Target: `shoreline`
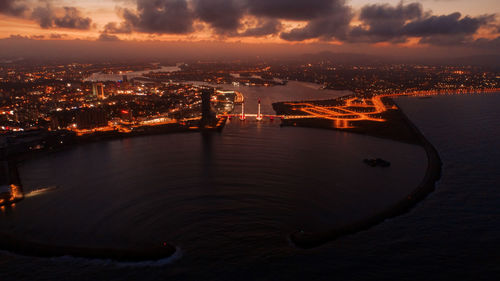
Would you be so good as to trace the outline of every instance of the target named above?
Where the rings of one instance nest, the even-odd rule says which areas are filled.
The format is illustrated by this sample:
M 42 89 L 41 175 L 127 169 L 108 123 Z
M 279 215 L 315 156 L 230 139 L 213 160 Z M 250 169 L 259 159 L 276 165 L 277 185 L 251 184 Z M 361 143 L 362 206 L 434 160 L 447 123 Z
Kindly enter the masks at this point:
M 175 247 L 169 244 L 165 243 L 161 246 L 155 247 L 136 249 L 106 248 L 99 248 L 57 245 L 47 244 L 15 238 L 4 233 L 0 233 L 0 249 L 6 251 L 21 255 L 34 257 L 49 258 L 66 256 L 70 256 L 78 258 L 103 259 L 109 259 L 120 262 L 132 262 L 155 261 L 173 256 L 178 251 Z
M 288 238 L 296 247 L 306 249 L 317 247 L 347 235 L 351 235 L 366 230 L 379 224 L 388 219 L 402 215 L 408 212 L 435 190 L 435 184 L 441 178 L 442 162 L 436 149 L 425 137 L 420 131 L 401 110 L 398 110 L 401 115 L 401 119 L 413 132 L 416 138 L 414 143 L 423 147 L 426 153 L 428 162 L 425 174 L 422 180 L 413 191 L 408 194 L 407 197 L 402 199 L 393 205 L 365 219 L 349 224 L 340 227 L 336 227 L 327 231 L 317 232 L 311 232 L 297 231 L 290 234 Z M 359 133 L 376 137 L 394 139 L 389 136 L 379 135 L 375 135 L 365 132 L 354 131 L 322 127 L 324 126 L 314 126 L 325 129 L 331 129 L 353 133 Z M 407 140 L 400 140 L 396 139 L 396 141 L 407 142 Z
M 152 136 L 159 135 L 165 135 L 183 133 L 218 132 L 219 134 L 224 129 L 227 119 L 228 118 L 221 118 L 217 124 L 217 126 L 205 128 L 199 127 L 198 126 L 192 127 L 187 125 L 171 124 L 156 126 L 150 126 L 147 130 L 125 133 L 113 131 L 105 132 L 96 132 L 88 135 L 76 136 L 68 143 L 53 147 L 39 150 L 25 151 L 5 157 L 13 160 L 18 164 L 30 159 L 37 157 L 42 157 L 46 155 L 82 145 L 93 143 L 128 139 L 131 138 Z
M 435 190 L 435 184 L 441 175 L 441 161 L 437 151 L 400 109 L 391 113 L 390 117 L 396 117 L 395 121 L 399 126 L 402 122 L 406 127 L 403 138 L 398 137 L 393 131 L 384 131 L 381 135 L 375 127 L 368 126 L 359 130 L 340 129 L 331 127 L 326 123 L 322 123 L 320 119 L 310 120 L 305 119 L 299 126 L 312 127 L 364 134 L 381 138 L 387 138 L 402 142 L 406 142 L 420 145 L 425 149 L 428 161 L 426 171 L 422 182 L 407 196 L 390 207 L 362 220 L 326 231 L 312 233 L 297 231 L 290 234 L 288 238 L 296 247 L 305 249 L 319 246 L 343 236 L 356 233 L 370 228 L 386 220 L 406 213 L 429 194 Z M 54 257 L 67 255 L 86 258 L 111 259 L 119 261 L 145 261 L 166 258 L 175 254 L 175 249 L 172 245 L 164 244 L 164 248 L 134 249 L 92 248 L 51 245 L 17 239 L 0 232 L 0 248 L 24 255 L 40 257 Z M 81 141 L 76 141 L 76 146 L 84 143 L 121 138 L 123 137 L 102 137 L 95 137 Z M 174 130 L 167 133 L 186 132 L 204 132 L 204 128 L 195 130 Z M 282 124 L 295 126 L 298 124 L 287 122 L 291 120 L 283 120 Z M 33 157 L 39 153 L 28 153 Z M 44 152 L 49 153 L 59 149 Z M 135 136 L 129 135 L 124 138 Z M 166 132 L 155 132 L 161 134 Z M 142 135 L 152 135 L 150 134 L 138 134 Z M 316 123 L 310 121 L 320 121 Z
M 80 258 L 103 259 L 109 259 L 121 262 L 133 262 L 154 261 L 171 257 L 178 251 L 172 244 L 165 243 L 160 247 L 156 247 L 136 249 L 78 247 L 74 246 L 67 246 L 48 244 L 15 238 L 13 236 L 0 232 L 0 250 L 4 250 L 17 254 L 36 257 L 52 257 L 71 256 Z M 227 118 L 222 118 L 215 127 L 198 127 L 194 129 L 184 126 L 164 126 L 158 127 L 145 131 L 125 134 L 112 132 L 113 133 L 95 134 L 76 138 L 73 143 L 51 149 L 45 149 L 41 151 L 29 151 L 7 157 L 9 164 L 9 172 L 12 174 L 11 183 L 18 186 L 22 189 L 21 181 L 18 170 L 18 165 L 23 162 L 35 157 L 45 156 L 48 154 L 61 151 L 70 148 L 86 144 L 103 141 L 110 141 L 136 137 L 180 133 L 186 133 L 197 132 L 204 133 L 221 132 L 226 124 Z M 0 204 L 4 208 L 10 208 L 11 205 L 15 204 L 24 199 L 24 192 L 23 197 Z

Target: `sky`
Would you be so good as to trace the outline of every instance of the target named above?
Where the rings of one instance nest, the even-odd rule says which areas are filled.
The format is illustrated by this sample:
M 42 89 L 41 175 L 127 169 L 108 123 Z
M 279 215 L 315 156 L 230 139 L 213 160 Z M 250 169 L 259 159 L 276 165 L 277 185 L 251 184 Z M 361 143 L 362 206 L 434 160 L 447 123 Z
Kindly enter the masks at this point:
M 497 0 L 412 0 L 408 1 L 392 0 L 375 1 L 371 0 L 79 0 L 0 0 L 0 46 L 5 50 L 0 56 L 29 54 L 31 49 L 39 51 L 52 48 L 76 51 L 81 43 L 96 52 L 104 52 L 103 46 L 128 49 L 145 47 L 156 48 L 155 44 L 167 50 L 176 45 L 176 52 L 182 52 L 183 47 L 195 52 L 207 48 L 214 52 L 218 49 L 228 52 L 235 48 L 239 50 L 249 50 L 258 55 L 260 46 L 263 53 L 271 51 L 286 53 L 324 51 L 382 53 L 424 54 L 430 51 L 435 55 L 496 54 L 500 48 L 500 5 Z

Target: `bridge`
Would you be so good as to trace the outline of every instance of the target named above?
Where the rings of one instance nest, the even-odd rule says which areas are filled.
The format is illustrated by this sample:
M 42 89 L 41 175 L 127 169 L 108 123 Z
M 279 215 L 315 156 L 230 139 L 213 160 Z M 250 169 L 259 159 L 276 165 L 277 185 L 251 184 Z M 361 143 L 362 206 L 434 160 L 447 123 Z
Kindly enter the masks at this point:
M 253 117 L 257 120 L 262 120 L 266 118 L 273 120 L 274 118 L 287 119 L 310 119 L 314 118 L 321 119 L 332 120 L 336 128 L 347 128 L 351 127 L 351 122 L 362 121 L 384 122 L 386 121 L 381 115 L 389 109 L 397 109 L 397 105 L 387 105 L 381 99 L 389 97 L 389 98 L 401 96 L 426 96 L 447 93 L 442 91 L 414 91 L 412 92 L 407 92 L 380 94 L 369 97 L 349 96 L 337 98 L 343 101 L 336 105 L 321 105 L 313 101 L 309 102 L 287 102 L 286 104 L 290 106 L 293 111 L 302 113 L 299 115 L 278 115 L 262 114 L 261 109 L 260 98 L 258 104 L 258 110 L 257 114 L 247 114 L 244 110 L 244 103 L 242 103 L 242 109 L 240 114 L 224 114 L 218 115 L 218 117 L 237 118 L 244 120 L 248 117 Z M 499 91 L 500 89 L 485 89 L 481 90 L 458 91 L 458 93 L 489 92 Z
M 312 118 L 316 118 L 315 116 L 307 115 L 284 115 L 262 114 L 261 111 L 261 102 L 259 98 L 258 103 L 258 110 L 256 114 L 249 113 L 245 113 L 245 110 L 244 103 L 241 103 L 241 109 L 242 107 L 241 113 L 237 114 L 217 114 L 217 118 L 226 117 L 230 119 L 233 118 L 238 118 L 241 120 L 246 120 L 247 117 L 252 117 L 259 121 L 263 120 L 264 118 L 268 118 L 269 120 L 280 119 L 291 119 Z

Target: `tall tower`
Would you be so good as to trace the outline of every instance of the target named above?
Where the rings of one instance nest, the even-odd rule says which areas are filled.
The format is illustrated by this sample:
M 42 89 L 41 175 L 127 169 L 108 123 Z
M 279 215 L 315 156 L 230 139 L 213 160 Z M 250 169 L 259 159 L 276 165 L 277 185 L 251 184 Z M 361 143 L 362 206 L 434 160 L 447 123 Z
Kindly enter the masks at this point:
M 200 126 L 205 127 L 212 124 L 216 122 L 216 118 L 211 109 L 211 96 L 213 92 L 213 89 L 204 88 L 201 95 L 202 101 L 201 107 L 202 115 Z
M 258 104 L 258 111 L 256 119 L 259 121 L 263 119 L 263 117 L 261 113 L 261 101 L 259 97 Z

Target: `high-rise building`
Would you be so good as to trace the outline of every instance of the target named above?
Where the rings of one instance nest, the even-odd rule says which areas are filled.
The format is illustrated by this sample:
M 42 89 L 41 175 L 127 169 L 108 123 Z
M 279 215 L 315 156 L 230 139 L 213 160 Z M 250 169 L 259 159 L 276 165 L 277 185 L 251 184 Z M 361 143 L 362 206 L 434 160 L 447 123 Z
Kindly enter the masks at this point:
M 203 88 L 201 97 L 202 99 L 202 119 L 207 119 L 205 118 L 209 117 L 211 108 L 211 97 L 212 91 L 209 89 L 204 89 Z
M 93 83 L 92 85 L 93 89 L 92 87 L 93 92 L 93 96 L 99 98 L 99 99 L 103 99 L 105 98 L 104 89 L 104 85 L 101 83 Z
M 209 125 L 215 121 L 216 119 L 211 109 L 211 97 L 213 93 L 213 89 L 205 88 L 203 88 L 201 96 L 202 100 L 201 109 L 202 113 L 201 124 L 202 127 Z

